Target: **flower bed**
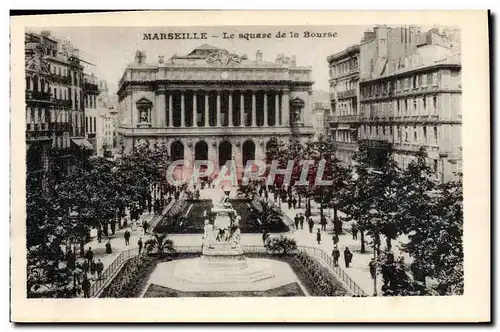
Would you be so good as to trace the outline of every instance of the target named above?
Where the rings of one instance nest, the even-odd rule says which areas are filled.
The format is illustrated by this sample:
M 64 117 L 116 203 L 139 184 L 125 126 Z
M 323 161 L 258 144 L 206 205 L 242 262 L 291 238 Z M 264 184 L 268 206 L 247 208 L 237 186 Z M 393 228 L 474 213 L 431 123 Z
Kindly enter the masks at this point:
M 207 210 L 209 219 L 213 220 L 213 215 L 209 214 L 213 204 L 211 200 L 180 200 L 175 202 L 171 208 L 166 214 L 158 223 L 153 232 L 175 234 L 202 234 L 204 231 L 204 223 L 203 212 Z M 270 210 L 266 215 L 262 215 L 262 206 L 258 202 L 242 199 L 232 199 L 230 201 L 233 207 L 241 217 L 240 228 L 242 233 L 260 233 L 266 228 L 268 232 L 274 233 L 286 232 L 290 229 L 283 220 L 284 216 L 280 215 L 280 213 L 274 210 Z
M 348 296 L 349 292 L 344 287 L 342 283 L 336 279 L 334 275 L 327 269 L 307 254 L 303 253 L 287 255 L 275 255 L 260 253 L 246 254 L 247 257 L 256 257 L 279 260 L 288 263 L 302 284 L 306 289 L 310 296 Z M 180 253 L 178 254 L 151 257 L 146 255 L 137 256 L 127 261 L 120 271 L 102 293 L 100 297 L 126 298 L 139 297 L 143 291 L 146 283 L 157 264 L 165 261 L 198 257 L 199 254 Z M 271 294 L 282 296 L 300 296 L 298 292 L 294 295 L 289 290 L 285 291 L 282 288 L 279 292 L 266 294 L 269 296 Z M 260 294 L 242 293 L 241 296 L 262 296 L 265 294 Z M 170 296 L 193 296 L 174 292 Z M 165 292 L 166 296 L 171 293 Z M 205 294 L 202 296 L 210 296 Z M 149 295 L 151 298 L 151 291 Z
M 143 290 L 147 281 L 158 263 L 174 259 L 191 258 L 199 255 L 185 253 L 177 254 L 165 254 L 161 256 L 157 256 L 139 255 L 128 260 L 111 282 L 104 290 L 99 297 L 103 298 L 107 297 L 116 298 L 128 298 L 139 297 Z

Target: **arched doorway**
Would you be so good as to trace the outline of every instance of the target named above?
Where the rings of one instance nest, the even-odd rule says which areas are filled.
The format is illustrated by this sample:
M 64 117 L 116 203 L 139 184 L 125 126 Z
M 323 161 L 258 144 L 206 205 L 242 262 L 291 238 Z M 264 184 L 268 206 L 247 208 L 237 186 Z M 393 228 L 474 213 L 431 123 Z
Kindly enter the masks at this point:
M 248 160 L 255 160 L 255 145 L 253 141 L 249 140 L 248 140 L 243 143 L 242 152 L 243 166 L 245 167 L 247 163 Z
M 221 168 L 225 165 L 227 161 L 232 159 L 232 144 L 227 141 L 222 141 L 219 145 L 219 168 Z
M 200 141 L 196 143 L 195 148 L 195 161 L 204 161 L 208 160 L 208 144 L 204 141 Z M 201 165 L 199 172 L 204 172 L 207 168 L 207 166 L 205 165 Z M 203 177 L 205 178 L 200 178 L 203 180 L 208 180 L 207 177 Z
M 171 146 L 171 157 L 172 161 L 174 161 L 184 159 L 184 146 L 182 142 L 177 140 L 178 141 L 173 142 Z

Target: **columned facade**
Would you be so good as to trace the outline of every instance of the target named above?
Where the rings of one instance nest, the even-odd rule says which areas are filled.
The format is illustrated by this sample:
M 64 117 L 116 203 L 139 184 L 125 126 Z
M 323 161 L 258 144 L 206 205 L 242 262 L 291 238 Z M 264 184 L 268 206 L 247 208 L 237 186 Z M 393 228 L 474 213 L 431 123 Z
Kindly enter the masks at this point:
M 291 135 L 297 135 L 305 140 L 315 134 L 310 120 L 309 96 L 313 83 L 310 79 L 311 70 L 307 67 L 298 67 L 294 64 L 274 63 L 262 61 L 262 65 L 235 55 L 229 55 L 233 61 L 224 60 L 208 63 L 209 59 L 218 58 L 212 54 L 226 54 L 227 51 L 212 48 L 204 49 L 205 45 L 182 57 L 174 56 L 172 62 L 190 59 L 190 64 L 170 66 L 163 62 L 155 67 L 138 60 L 127 68 L 120 83 L 119 91 L 121 123 L 119 130 L 121 140 L 126 152 L 131 150 L 134 145 L 146 143 L 167 144 L 172 159 L 178 159 L 182 156 L 189 162 L 196 160 L 209 160 L 214 163 L 216 174 L 227 160 L 234 160 L 239 174 L 243 171 L 246 160 L 265 160 L 265 144 L 274 136 L 287 141 Z M 290 109 L 291 100 L 302 100 L 299 121 L 291 120 Z M 136 106 L 139 100 L 143 106 L 140 111 Z M 146 109 L 150 104 L 151 110 Z M 205 59 L 199 55 L 206 55 Z

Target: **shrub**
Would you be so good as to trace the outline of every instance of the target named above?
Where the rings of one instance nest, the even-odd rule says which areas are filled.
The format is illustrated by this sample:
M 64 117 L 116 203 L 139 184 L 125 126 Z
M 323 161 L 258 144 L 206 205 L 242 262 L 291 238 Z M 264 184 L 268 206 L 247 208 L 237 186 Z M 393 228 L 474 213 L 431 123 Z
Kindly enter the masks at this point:
M 291 253 L 297 252 L 297 245 L 295 239 L 289 238 L 281 235 L 278 237 L 272 237 L 268 238 L 265 244 L 266 249 L 270 252 L 276 254 L 280 254 L 285 255 Z
M 100 297 L 124 298 L 135 297 L 141 292 L 145 282 L 156 266 L 156 259 L 154 258 L 143 255 L 139 255 L 132 258 L 127 261 L 118 274 L 104 290 Z
M 348 293 L 346 289 L 338 282 L 329 270 L 316 261 L 316 260 L 305 253 L 301 252 L 294 256 L 294 259 L 299 266 L 306 272 L 310 282 L 309 289 L 312 296 L 346 296 Z
M 153 238 L 150 239 L 145 242 L 145 251 L 149 254 L 153 252 L 153 251 L 161 255 L 167 251 L 168 252 L 175 252 L 174 246 L 173 245 L 173 241 L 167 237 L 167 234 L 165 234 L 155 233 Z

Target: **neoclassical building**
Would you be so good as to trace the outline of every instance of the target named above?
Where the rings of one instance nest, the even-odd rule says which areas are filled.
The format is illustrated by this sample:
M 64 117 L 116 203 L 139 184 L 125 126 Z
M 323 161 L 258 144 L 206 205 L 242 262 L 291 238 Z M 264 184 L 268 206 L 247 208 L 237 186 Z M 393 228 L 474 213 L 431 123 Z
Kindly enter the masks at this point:
M 239 174 L 248 160 L 264 160 L 267 142 L 274 136 L 285 141 L 295 136 L 302 140 L 311 139 L 314 133 L 312 114 L 312 91 L 311 68 L 297 66 L 294 58 L 279 54 L 274 62 L 264 61 L 262 52 L 258 51 L 252 61 L 246 55 L 242 56 L 205 44 L 182 56 L 176 55 L 165 61 L 160 55 L 156 64 L 147 63 L 145 52 L 136 51 L 135 62 L 127 67 L 119 83 L 119 144 L 123 145 L 126 152 L 131 150 L 133 146 L 148 141 L 152 144 L 166 144 L 172 160 L 209 160 L 213 162 L 216 171 L 229 160 L 234 160 Z

